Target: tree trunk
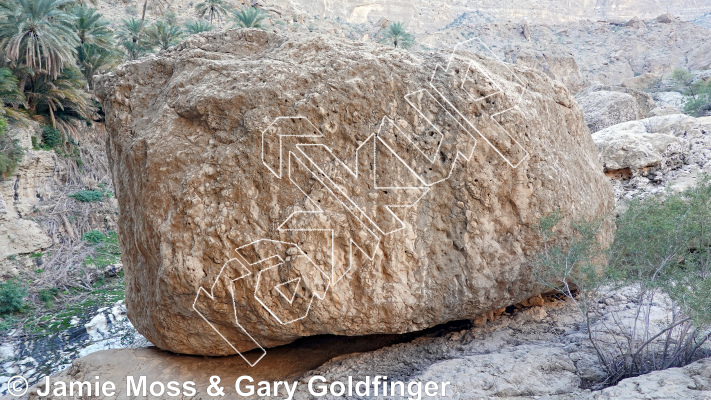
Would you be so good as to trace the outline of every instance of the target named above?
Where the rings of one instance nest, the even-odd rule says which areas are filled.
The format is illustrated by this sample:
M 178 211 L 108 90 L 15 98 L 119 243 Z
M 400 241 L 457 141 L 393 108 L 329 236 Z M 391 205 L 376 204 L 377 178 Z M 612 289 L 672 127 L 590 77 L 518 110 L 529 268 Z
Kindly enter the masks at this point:
M 21 95 L 24 97 L 25 88 L 27 81 L 27 77 L 29 76 L 25 73 L 23 73 L 19 82 L 18 87 L 19 90 Z
M 144 3 L 142 11 L 141 26 L 141 31 L 144 25 L 145 18 L 147 6 L 148 0 L 144 0 Z

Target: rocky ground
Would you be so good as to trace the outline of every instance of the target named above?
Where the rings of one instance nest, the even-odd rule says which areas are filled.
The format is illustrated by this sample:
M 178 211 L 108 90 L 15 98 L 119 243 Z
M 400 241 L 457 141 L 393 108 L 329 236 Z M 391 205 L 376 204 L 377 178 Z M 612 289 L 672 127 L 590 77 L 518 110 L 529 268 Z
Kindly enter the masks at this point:
M 600 390 L 589 389 L 606 377 L 588 340 L 584 322 L 572 301 L 549 296 L 535 298 L 491 316 L 491 320 L 462 321 L 402 337 L 395 335 L 358 338 L 315 337 L 270 350 L 264 360 L 253 369 L 248 367 L 237 357 L 205 358 L 173 355 L 155 349 L 111 350 L 97 352 L 74 362 L 72 366 L 57 376 L 57 380 L 91 379 L 95 374 L 124 388 L 127 374 L 146 375 L 149 381 L 170 378 L 179 382 L 190 380 L 197 382 L 198 399 L 205 399 L 210 375 L 220 375 L 226 385 L 245 373 L 256 380 L 281 380 L 298 381 L 295 399 L 311 399 L 307 384 L 310 378 L 317 375 L 323 376 L 328 383 L 336 381 L 347 382 L 350 375 L 355 381 L 378 375 L 387 376 L 389 381 L 451 381 L 445 397 L 454 399 L 565 400 L 673 399 L 704 400 L 711 398 L 711 358 L 703 359 L 682 368 L 676 368 L 624 380 L 615 386 Z M 629 291 L 613 292 L 600 303 L 602 318 L 592 325 L 594 330 L 602 327 L 609 315 L 614 315 L 623 320 L 633 318 L 638 307 L 627 297 Z M 656 316 L 653 322 L 663 319 L 666 314 L 663 303 L 657 303 L 652 312 Z M 34 390 L 43 389 L 41 385 L 31 390 L 27 398 L 35 400 Z M 392 398 L 372 395 L 345 398 Z M 125 399 L 125 392 L 119 392 L 116 398 Z

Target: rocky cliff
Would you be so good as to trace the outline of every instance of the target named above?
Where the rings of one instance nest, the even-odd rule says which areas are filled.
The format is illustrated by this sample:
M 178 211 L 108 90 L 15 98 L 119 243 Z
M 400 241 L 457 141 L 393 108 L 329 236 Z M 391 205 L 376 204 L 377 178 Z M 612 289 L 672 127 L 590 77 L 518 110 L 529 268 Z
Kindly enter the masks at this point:
M 501 21 L 519 21 L 523 20 L 542 23 L 555 23 L 575 21 L 582 19 L 624 21 L 637 17 L 644 19 L 651 18 L 670 12 L 687 20 L 696 18 L 711 11 L 711 4 L 702 0 L 673 0 L 661 2 L 657 0 L 588 0 L 574 1 L 552 0 L 535 1 L 529 0 L 506 0 L 502 1 L 484 0 L 473 1 L 467 0 L 434 1 L 426 0 L 407 1 L 403 0 L 394 0 L 374 2 L 363 0 L 291 0 L 284 2 L 265 0 L 264 3 L 280 7 L 287 5 L 297 12 L 301 12 L 326 18 L 338 18 L 353 23 L 375 22 L 380 18 L 406 21 L 416 32 L 431 32 L 443 28 L 458 17 L 468 13 L 480 13 Z

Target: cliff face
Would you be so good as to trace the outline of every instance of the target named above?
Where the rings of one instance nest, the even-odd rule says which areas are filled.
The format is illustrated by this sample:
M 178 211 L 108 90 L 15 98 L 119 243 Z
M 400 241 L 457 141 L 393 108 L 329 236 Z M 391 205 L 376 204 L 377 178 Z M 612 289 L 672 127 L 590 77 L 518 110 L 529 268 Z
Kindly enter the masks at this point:
M 613 197 L 579 108 L 566 88 L 536 70 L 511 66 L 464 51 L 448 63 L 448 53 L 416 53 L 319 34 L 282 35 L 247 29 L 192 36 L 173 50 L 127 64 L 95 81 L 109 128 L 108 154 L 120 210 L 119 236 L 124 260 L 128 314 L 135 327 L 157 346 L 181 353 L 217 355 L 282 344 L 303 336 L 321 334 L 356 335 L 413 331 L 449 321 L 469 318 L 522 301 L 542 290 L 529 265 L 542 244 L 535 228 L 539 218 L 558 209 L 572 219 L 602 217 L 612 209 Z M 601 233 L 604 240 L 612 238 L 610 226 Z
M 711 3 L 704 0 L 528 0 L 444 0 L 437 1 L 425 0 L 390 0 L 374 2 L 367 0 L 288 0 L 288 4 L 296 11 L 331 18 L 339 18 L 354 23 L 374 22 L 382 17 L 392 20 L 400 20 L 406 22 L 416 32 L 430 32 L 443 28 L 462 14 L 476 12 L 482 13 L 502 21 L 510 20 L 517 21 L 524 20 L 541 23 L 556 23 L 574 21 L 582 19 L 628 20 L 636 16 L 642 19 L 653 18 L 668 12 L 687 20 L 693 19 L 711 11 Z M 277 7 L 285 3 L 266 0 L 267 4 L 273 3 Z

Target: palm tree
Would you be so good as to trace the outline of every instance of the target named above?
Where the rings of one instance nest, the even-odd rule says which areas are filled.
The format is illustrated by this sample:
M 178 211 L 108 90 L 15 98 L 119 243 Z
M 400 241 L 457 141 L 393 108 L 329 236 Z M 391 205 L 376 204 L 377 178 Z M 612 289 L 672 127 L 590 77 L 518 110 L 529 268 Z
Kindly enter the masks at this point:
M 233 12 L 233 20 L 239 27 L 250 28 L 255 28 L 264 29 L 260 22 L 267 17 L 262 11 L 263 10 L 253 7 L 248 7 L 238 11 Z
M 215 27 L 206 21 L 198 20 L 188 21 L 184 26 L 184 29 L 187 34 L 191 35 L 212 30 Z
M 113 43 L 112 32 L 109 28 L 109 22 L 103 19 L 102 16 L 96 9 L 82 6 L 73 8 L 74 14 L 76 18 L 73 24 L 81 45 L 85 44 L 89 44 L 108 49 L 112 47 Z
M 380 41 L 382 43 L 389 43 L 396 47 L 400 47 L 404 49 L 410 49 L 414 44 L 414 36 L 411 34 L 405 31 L 404 27 L 402 22 L 392 22 L 386 29 Z
M 131 18 L 123 20 L 119 28 L 116 32 L 116 36 L 119 42 L 124 49 L 128 59 L 133 60 L 137 59 L 147 52 L 144 40 L 144 30 L 142 25 L 142 21 L 135 18 Z
M 101 14 L 97 13 L 95 9 L 82 6 L 73 8 L 76 19 L 73 25 L 80 41 L 80 45 L 77 49 L 77 61 L 91 89 L 92 85 L 92 77 L 99 70 L 114 63 L 116 58 L 114 54 L 112 31 L 108 28 L 109 22 L 102 19 Z
M 228 4 L 223 0 L 205 0 L 195 6 L 197 14 L 201 18 L 205 18 L 206 14 L 209 18 L 210 24 L 212 24 L 215 17 L 221 22 L 223 16 L 227 15 L 230 8 Z
M 26 117 L 14 108 L 20 105 L 26 105 L 25 98 L 18 88 L 18 79 L 9 68 L 0 68 L 0 117 L 5 116 L 12 118 L 19 121 L 25 121 Z M 13 106 L 12 108 L 6 107 L 8 105 Z
M 26 95 L 29 109 L 39 114 L 49 115 L 49 124 L 66 132 L 73 130 L 70 124 L 66 122 L 74 118 L 87 119 L 93 110 L 90 101 L 90 95 L 82 89 L 85 82 L 81 73 L 76 67 L 66 67 L 56 79 L 51 79 L 47 74 L 39 74 L 31 79 Z
M 140 21 L 141 23 L 141 28 L 143 28 L 145 20 L 145 17 L 147 9 L 148 3 L 151 2 L 153 8 L 158 10 L 160 14 L 164 11 L 167 5 L 168 0 L 144 0 L 144 3 L 142 9 L 142 16 Z
M 159 47 L 161 50 L 165 50 L 179 43 L 182 36 L 182 32 L 180 28 L 165 21 L 158 21 L 146 30 L 146 41 L 153 46 Z
M 8 0 L 0 2 L 0 47 L 9 61 L 18 65 L 28 67 L 37 72 L 47 73 L 55 78 L 59 75 L 64 67 L 73 65 L 79 40 L 77 35 L 72 28 L 74 17 L 64 9 L 74 0 Z M 20 91 L 24 89 L 25 76 L 20 82 Z
M 93 76 L 98 72 L 116 65 L 120 59 L 117 55 L 115 51 L 90 44 L 85 44 L 79 47 L 78 52 L 79 65 L 90 88 L 93 88 Z

